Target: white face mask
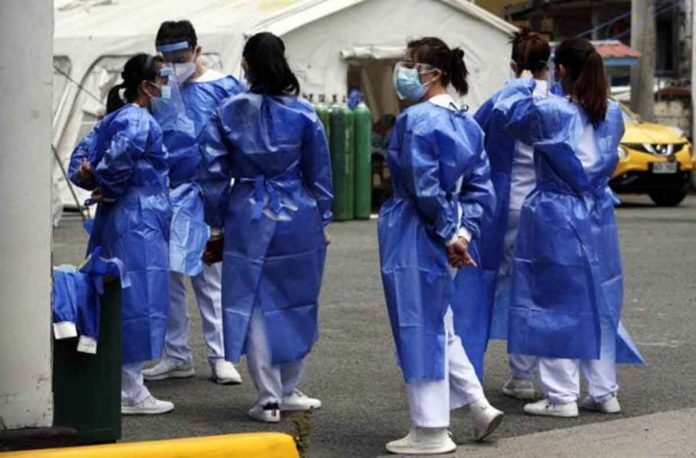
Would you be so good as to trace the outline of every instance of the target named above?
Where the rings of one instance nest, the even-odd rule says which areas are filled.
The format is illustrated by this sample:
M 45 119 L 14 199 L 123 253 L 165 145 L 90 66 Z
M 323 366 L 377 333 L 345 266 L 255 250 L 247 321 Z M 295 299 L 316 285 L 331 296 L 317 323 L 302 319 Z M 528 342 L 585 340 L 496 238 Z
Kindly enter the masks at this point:
M 193 62 L 187 62 L 185 63 L 179 63 L 173 64 L 173 72 L 177 80 L 182 83 L 186 81 L 195 73 L 196 69 L 196 64 Z

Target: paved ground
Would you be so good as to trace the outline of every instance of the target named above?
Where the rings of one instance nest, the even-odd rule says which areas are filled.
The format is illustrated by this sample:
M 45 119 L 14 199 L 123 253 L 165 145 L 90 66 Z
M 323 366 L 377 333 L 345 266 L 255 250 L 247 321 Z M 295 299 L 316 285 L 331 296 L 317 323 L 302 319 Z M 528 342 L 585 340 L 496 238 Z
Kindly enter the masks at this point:
M 638 433 L 635 441 L 621 440 L 644 425 L 684 425 L 685 417 L 695 427 L 696 410 L 687 410 L 663 417 L 641 416 L 696 407 L 696 367 L 694 329 L 696 318 L 696 196 L 692 196 L 679 207 L 670 209 L 656 208 L 644 197 L 630 196 L 618 211 L 625 271 L 626 286 L 624 320 L 650 365 L 646 368 L 624 367 L 620 368 L 621 402 L 625 412 L 616 418 L 584 413 L 579 419 L 564 420 L 526 417 L 522 412 L 522 404 L 502 397 L 498 391 L 506 377 L 504 345 L 494 341 L 488 354 L 486 391 L 492 403 L 508 414 L 491 445 L 478 446 L 468 443 L 470 423 L 466 412 L 454 412 L 452 430 L 462 456 L 494 456 L 489 452 L 529 456 L 629 456 L 608 448 L 611 443 L 640 447 L 634 456 L 648 456 L 651 449 L 642 447 Z M 334 242 L 330 249 L 321 304 L 321 338 L 310 357 L 303 390 L 322 399 L 325 408 L 313 414 L 310 457 L 366 457 L 384 454 L 384 443 L 407 432 L 408 417 L 400 375 L 393 356 L 393 347 L 378 272 L 375 221 L 333 224 Z M 244 414 L 254 400 L 254 389 L 242 364 L 245 383 L 237 387 L 221 387 L 210 382 L 200 330 L 200 320 L 192 302 L 192 342 L 195 349 L 197 375 L 194 379 L 154 383 L 150 386 L 156 396 L 176 402 L 176 410 L 172 414 L 153 418 L 125 418 L 123 424 L 124 441 L 265 430 L 293 430 L 292 422 L 284 421 L 278 426 L 268 426 L 247 420 Z M 77 218 L 67 217 L 55 233 L 54 252 L 55 263 L 79 261 L 85 243 Z M 670 428 L 670 441 L 659 430 L 652 436 L 644 431 L 643 443 L 653 443 L 651 437 L 670 447 L 663 456 L 686 456 L 695 443 L 686 441 L 688 429 Z M 564 428 L 573 428 L 534 436 L 530 434 Z M 580 426 L 613 420 L 609 425 Z M 564 448 L 548 447 L 558 439 Z M 598 432 L 604 435 L 599 443 L 593 439 Z

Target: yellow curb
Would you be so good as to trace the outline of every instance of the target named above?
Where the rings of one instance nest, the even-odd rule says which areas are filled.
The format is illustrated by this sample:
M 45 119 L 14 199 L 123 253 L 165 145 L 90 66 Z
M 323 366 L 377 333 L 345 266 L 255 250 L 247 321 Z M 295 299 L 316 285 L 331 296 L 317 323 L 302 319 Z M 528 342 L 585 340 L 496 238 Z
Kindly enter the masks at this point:
M 299 458 L 299 454 L 293 437 L 287 434 L 279 433 L 248 433 L 153 441 L 111 444 L 104 445 L 45 449 L 17 452 L 0 452 L 1 458 L 112 458 L 223 458 L 239 457 L 248 458 Z

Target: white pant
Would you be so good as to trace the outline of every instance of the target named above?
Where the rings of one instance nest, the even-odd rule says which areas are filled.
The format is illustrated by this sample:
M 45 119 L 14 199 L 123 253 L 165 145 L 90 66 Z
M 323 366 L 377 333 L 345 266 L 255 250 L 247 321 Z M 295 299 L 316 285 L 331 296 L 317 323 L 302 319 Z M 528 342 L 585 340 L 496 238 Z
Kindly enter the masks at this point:
M 589 396 L 596 402 L 602 403 L 615 396 L 618 391 L 615 360 L 615 350 L 616 332 L 610 328 L 609 323 L 602 319 L 602 334 L 600 356 L 600 360 L 581 360 L 546 358 L 539 358 L 539 372 L 541 388 L 548 399 L 555 403 L 565 403 L 577 401 L 580 393 L 580 371 L 587 381 Z
M 512 377 L 518 380 L 534 380 L 535 378 L 537 366 L 539 358 L 534 356 L 513 354 L 508 354 L 510 372 Z
M 122 365 L 121 398 L 122 404 L 127 404 L 132 405 L 143 401 L 151 395 L 144 383 L 142 372 L 145 362 L 137 362 Z
M 266 331 L 262 313 L 259 307 L 255 307 L 250 321 L 247 339 L 247 362 L 250 375 L 258 392 L 257 404 L 263 406 L 270 404 L 280 403 L 282 397 L 291 395 L 298 385 L 303 375 L 305 367 L 305 359 L 293 362 L 277 365 L 272 364 L 269 344 L 266 335 Z
M 208 360 L 212 363 L 216 360 L 224 357 L 222 322 L 221 289 L 221 263 L 211 265 L 204 264 L 204 269 L 202 273 L 190 278 L 200 312 L 204 337 L 209 350 Z M 165 345 L 165 352 L 170 358 L 188 365 L 192 364 L 192 353 L 189 344 L 189 318 L 184 281 L 185 275 L 177 272 L 170 272 L 170 306 Z
M 462 407 L 484 399 L 484 393 L 475 371 L 463 347 L 460 337 L 456 335 L 454 331 L 452 310 L 448 307 L 444 320 L 446 339 L 444 361 L 445 365 L 444 372 L 446 377 L 442 380 L 419 380 L 406 383 L 412 425 L 416 427 L 429 428 L 437 428 L 448 427 L 450 423 L 450 410 Z

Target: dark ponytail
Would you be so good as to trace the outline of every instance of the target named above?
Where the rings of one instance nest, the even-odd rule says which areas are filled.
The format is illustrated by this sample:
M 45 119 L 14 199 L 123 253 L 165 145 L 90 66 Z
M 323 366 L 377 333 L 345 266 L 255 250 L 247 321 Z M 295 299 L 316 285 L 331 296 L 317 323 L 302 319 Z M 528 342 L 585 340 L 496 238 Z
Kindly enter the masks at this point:
M 469 89 L 467 79 L 469 73 L 464 61 L 464 51 L 459 47 L 451 49 L 445 42 L 438 38 L 434 37 L 425 37 L 420 39 L 408 42 L 407 48 L 412 51 L 413 59 L 420 63 L 428 64 L 439 70 L 442 74 L 441 79 L 443 85 L 447 87 L 450 83 L 461 96 L 467 94 Z
M 518 74 L 525 70 L 536 72 L 544 69 L 547 67 L 551 52 L 549 42 L 542 36 L 538 33 L 532 32 L 526 27 L 522 27 L 519 31 L 515 32 L 510 42 L 512 45 L 512 54 L 511 59 L 516 65 Z
M 609 90 L 602 58 L 590 42 L 583 39 L 570 39 L 561 43 L 555 53 L 555 65 L 563 65 L 566 72 L 563 83 L 567 92 L 585 111 L 594 125 L 605 119 L 607 110 Z
M 287 94 L 298 95 L 300 91 L 299 81 L 291 70 L 285 57 L 285 45 L 280 38 L 268 32 L 262 32 L 252 36 L 246 43 L 243 52 L 243 56 L 248 65 L 247 78 L 250 84 L 250 90 L 256 93 L 275 96 Z
M 106 106 L 107 114 L 116 111 L 125 105 L 125 101 L 121 98 L 120 91 L 125 87 L 124 83 L 119 83 L 111 88 L 108 93 Z
M 163 64 L 163 60 L 159 57 L 141 53 L 132 57 L 127 61 L 121 74 L 122 82 L 111 88 L 107 97 L 107 113 L 111 113 L 121 108 L 127 103 L 132 103 L 138 96 L 138 89 L 142 81 L 148 81 L 155 82 L 158 74 L 159 67 Z M 119 94 L 123 89 L 123 97 Z

